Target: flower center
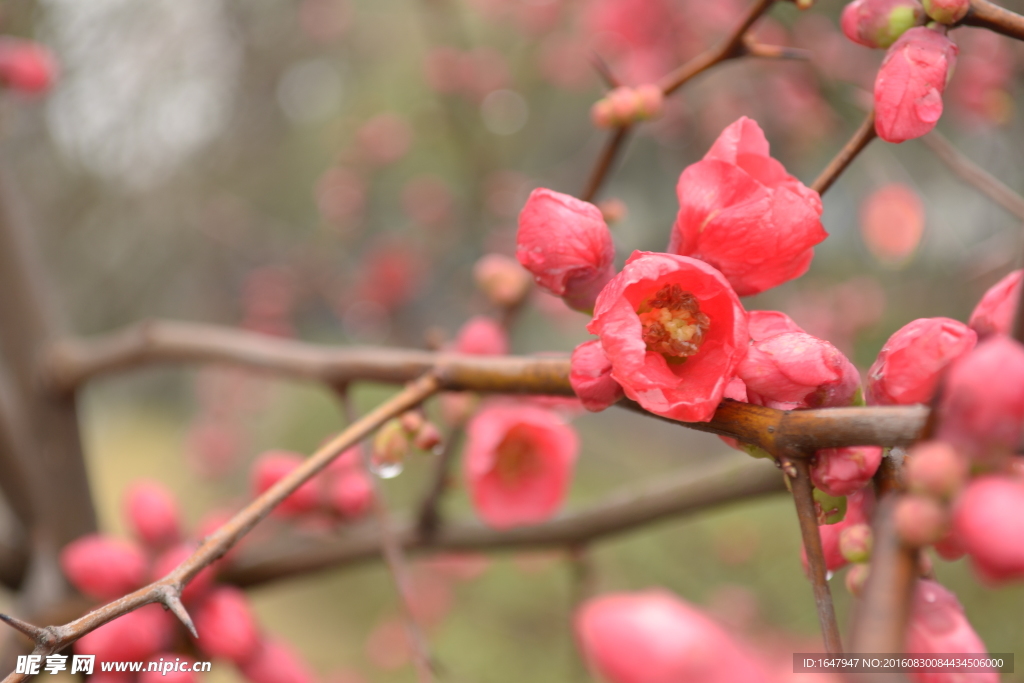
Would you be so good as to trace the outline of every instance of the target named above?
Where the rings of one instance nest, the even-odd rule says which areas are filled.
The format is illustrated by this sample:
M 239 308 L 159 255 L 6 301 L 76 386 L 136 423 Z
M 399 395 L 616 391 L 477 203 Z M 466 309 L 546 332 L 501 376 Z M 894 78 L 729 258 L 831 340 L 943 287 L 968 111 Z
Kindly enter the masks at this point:
M 700 309 L 698 300 L 692 293 L 685 291 L 677 284 L 664 286 L 652 297 L 641 304 L 638 314 L 642 327 L 642 337 L 648 350 L 661 354 L 667 358 L 684 360 L 698 352 L 710 326 L 710 319 Z
M 539 465 L 536 452 L 535 445 L 529 435 L 517 427 L 513 427 L 498 446 L 495 468 L 500 479 L 507 483 L 513 483 L 527 478 L 537 470 Z

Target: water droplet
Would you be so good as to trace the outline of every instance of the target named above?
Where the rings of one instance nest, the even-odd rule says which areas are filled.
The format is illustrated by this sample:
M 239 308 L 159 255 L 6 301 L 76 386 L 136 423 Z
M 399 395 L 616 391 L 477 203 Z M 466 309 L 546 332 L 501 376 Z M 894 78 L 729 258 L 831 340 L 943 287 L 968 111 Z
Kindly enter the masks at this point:
M 835 572 L 830 570 L 826 572 L 826 580 L 829 581 L 834 577 Z
M 371 461 L 370 466 L 370 470 L 377 476 L 382 479 L 393 479 L 402 473 L 403 469 L 403 462 L 383 462 Z

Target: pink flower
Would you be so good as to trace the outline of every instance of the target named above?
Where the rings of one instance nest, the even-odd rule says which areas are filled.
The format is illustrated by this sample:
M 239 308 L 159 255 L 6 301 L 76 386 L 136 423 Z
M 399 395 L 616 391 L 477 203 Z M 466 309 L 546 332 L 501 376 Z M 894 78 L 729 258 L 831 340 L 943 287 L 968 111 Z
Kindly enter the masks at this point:
M 74 643 L 74 652 L 81 654 L 94 654 L 99 661 L 136 661 L 143 660 L 167 647 L 170 643 L 174 628 L 173 616 L 158 605 L 150 604 L 123 615 L 85 635 Z
M 955 595 L 935 581 L 919 579 L 915 591 L 905 641 L 905 651 L 909 654 L 933 654 L 956 653 L 982 655 L 986 654 L 987 649 L 967 620 L 962 607 Z M 947 683 L 952 679 L 949 673 L 935 672 L 931 673 L 911 673 L 910 678 L 916 683 Z M 973 683 L 998 683 L 999 677 L 995 672 L 956 675 L 956 679 Z
M 490 253 L 480 258 L 474 265 L 473 272 L 476 285 L 487 297 L 492 304 L 505 308 L 515 307 L 522 303 L 529 291 L 531 284 L 530 276 L 516 260 L 498 253 Z
M 851 405 L 860 384 L 859 373 L 846 357 L 830 343 L 802 332 L 787 332 L 753 343 L 746 358 L 739 364 L 736 373 L 746 385 L 749 402 L 785 410 Z
M 371 509 L 373 502 L 373 491 L 372 484 L 367 475 L 361 470 L 354 470 L 336 476 L 329 485 L 327 495 L 331 507 L 345 518 L 354 519 L 361 517 Z
M 261 640 L 255 618 L 249 606 L 248 599 L 241 590 L 231 587 L 219 587 L 206 596 L 194 611 L 194 621 L 198 635 L 197 645 L 206 653 L 215 657 L 224 657 L 238 664 L 242 664 L 249 660 L 256 651 Z
M 874 87 L 874 97 L 876 117 L 876 131 L 881 138 L 889 142 L 898 143 L 922 136 L 933 129 L 943 111 L 942 95 L 949 75 L 955 64 L 958 48 L 943 33 L 924 27 L 907 30 L 890 48 L 879 70 Z
M 1003 278 L 986 292 L 970 316 L 969 325 L 983 338 L 992 334 L 1009 334 L 1013 324 L 1020 294 L 1022 277 L 1024 277 L 1024 270 L 1015 270 Z
M 789 316 L 784 313 L 776 311 L 748 311 L 748 325 L 750 338 L 754 342 L 759 342 L 771 337 L 788 332 L 805 332 Z
M 135 544 L 102 534 L 91 534 L 80 538 L 65 546 L 60 555 L 61 568 L 71 583 L 84 594 L 98 600 L 109 600 L 120 597 L 140 587 L 144 582 L 147 572 L 147 562 L 144 554 Z
M 651 412 L 681 421 L 707 421 L 711 419 L 748 345 L 747 315 L 734 292 L 720 272 L 705 263 L 688 257 L 635 251 L 622 270 L 601 293 L 596 304 L 594 318 L 587 329 L 599 337 L 603 349 L 612 365 L 611 377 L 622 386 L 625 394 Z
M 588 600 L 575 614 L 575 629 L 578 643 L 592 669 L 604 680 L 614 683 L 680 683 L 684 681 L 700 681 L 704 683 L 765 682 L 770 679 L 754 655 L 738 643 L 708 616 L 664 590 L 649 590 L 641 592 L 608 594 Z
M 195 548 L 188 544 L 182 544 L 171 547 L 158 556 L 154 563 L 151 574 L 152 580 L 159 580 L 171 572 L 194 553 Z M 185 587 L 182 593 L 183 600 L 190 601 L 197 599 L 207 592 L 214 584 L 215 572 L 213 566 L 208 566 L 199 572 Z
M 53 55 L 47 48 L 32 41 L 5 36 L 0 38 L 0 82 L 12 89 L 27 93 L 39 93 L 47 90 L 52 86 L 56 73 L 56 65 Z
M 923 24 L 926 19 L 924 9 L 918 0 L 855 0 L 846 5 L 841 16 L 841 27 L 844 34 L 853 42 L 872 48 L 887 48 L 909 29 Z
M 815 486 L 831 496 L 845 496 L 851 494 L 864 487 L 872 478 L 880 465 L 882 457 L 882 447 L 870 446 L 849 447 L 817 450 L 816 461 L 811 470 L 811 476 Z
M 460 353 L 479 355 L 504 355 L 508 353 L 509 347 L 507 334 L 502 326 L 495 320 L 486 316 L 475 316 L 465 323 L 460 329 L 455 341 L 455 350 Z
M 926 495 L 908 494 L 899 499 L 894 510 L 893 517 L 894 526 L 904 543 L 916 547 L 922 547 L 940 541 L 949 530 L 949 515 L 947 509 L 934 498 Z
M 479 412 L 468 425 L 464 462 L 464 470 L 475 510 L 486 523 L 496 528 L 504 528 L 540 522 L 550 518 L 562 504 L 570 482 L 579 444 L 575 430 L 566 424 L 553 412 L 532 406 L 494 405 Z
M 241 665 L 241 671 L 245 678 L 254 683 L 315 683 L 317 678 L 306 663 L 288 646 L 281 641 L 265 639 L 254 655 L 246 662 Z
M 613 275 L 614 246 L 610 232 L 599 209 L 592 204 L 543 188 L 533 190 L 519 217 L 516 256 L 520 263 L 533 274 L 538 284 L 554 294 L 563 298 L 570 307 L 583 311 L 591 311 L 598 294 Z
M 176 500 L 169 490 L 159 482 L 145 480 L 136 482 L 129 488 L 126 498 L 126 516 L 133 531 L 142 542 L 153 547 L 162 547 L 179 539 L 180 533 L 180 514 Z
M 916 250 L 923 236 L 925 227 L 925 207 L 918 193 L 908 186 L 897 183 L 889 183 L 871 193 L 862 204 L 860 222 L 862 238 L 872 255 L 883 264 L 898 266 L 908 261 Z
M 953 498 L 964 485 L 968 476 L 969 464 L 964 457 L 948 444 L 940 441 L 926 441 L 912 447 L 905 461 L 903 471 L 907 487 L 910 491 L 943 500 Z
M 300 454 L 283 451 L 268 451 L 261 455 L 254 465 L 252 472 L 252 484 L 254 496 L 262 494 L 302 464 L 305 460 Z M 317 508 L 319 497 L 316 480 L 309 480 L 300 486 L 297 490 L 287 497 L 274 509 L 274 513 L 283 516 L 303 514 Z
M 868 373 L 867 400 L 874 405 L 906 405 L 918 403 L 927 404 L 932 398 L 941 375 L 949 364 L 973 348 L 977 340 L 977 334 L 962 323 L 948 318 L 923 318 L 911 322 L 892 335 L 883 347 Z
M 769 156 L 769 144 L 756 121 L 742 117 L 723 131 L 703 160 L 684 169 L 677 186 L 680 208 L 667 251 L 704 260 L 721 271 L 740 296 L 753 295 L 798 277 L 807 271 L 813 256 L 813 246 L 828 237 L 820 221 L 822 205 L 818 194 L 787 173 L 782 164 Z
M 1020 443 L 1024 426 L 1024 347 L 1008 337 L 997 335 L 985 340 L 952 364 L 946 376 L 943 399 L 941 404 L 937 438 L 948 442 L 975 460 L 992 460 L 1015 451 Z
M 574 391 L 588 411 L 599 412 L 620 400 L 623 395 L 622 387 L 611 376 L 612 366 L 601 346 L 600 341 L 588 341 L 577 346 L 572 355 L 571 360 L 570 382 Z
M 1024 578 L 1024 544 L 1020 543 L 1024 536 L 1024 482 L 1004 476 L 984 476 L 973 481 L 957 501 L 954 512 L 954 533 L 957 541 L 971 557 L 973 565 L 980 575 L 992 584 Z

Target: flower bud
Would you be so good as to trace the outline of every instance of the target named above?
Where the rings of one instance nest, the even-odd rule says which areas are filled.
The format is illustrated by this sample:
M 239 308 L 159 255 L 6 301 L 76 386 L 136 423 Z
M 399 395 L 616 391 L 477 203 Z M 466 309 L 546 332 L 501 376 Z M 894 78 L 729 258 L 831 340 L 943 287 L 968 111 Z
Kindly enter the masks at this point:
M 425 451 L 433 451 L 441 445 L 442 441 L 442 437 L 440 432 L 434 424 L 430 422 L 425 422 L 415 435 L 413 440 L 413 444 L 417 449 Z
M 591 121 L 596 128 L 603 129 L 610 129 L 616 125 L 616 121 L 611 101 L 605 98 L 593 103 L 591 110 Z
M 658 118 L 662 114 L 664 102 L 664 94 L 660 87 L 654 84 L 644 84 L 635 88 L 633 92 L 633 96 L 636 102 L 635 113 L 636 118 L 642 120 L 646 120 Z
M 625 86 L 621 86 L 612 90 L 608 95 L 606 99 L 610 102 L 612 115 L 616 123 L 620 125 L 631 122 L 636 118 L 638 102 L 632 89 Z
M 80 538 L 65 546 L 60 555 L 61 568 L 68 579 L 83 594 L 98 600 L 110 600 L 131 592 L 143 584 L 147 573 L 146 559 L 142 551 L 134 544 L 103 534 L 91 534 Z
M 260 643 L 260 638 L 255 618 L 250 608 L 246 595 L 237 588 L 223 586 L 212 591 L 194 610 L 194 621 L 198 635 L 197 644 L 208 655 L 227 658 L 238 664 L 246 662 L 253 655 Z
M 976 306 L 969 319 L 969 325 L 982 339 L 992 334 L 1010 334 L 1021 290 L 1021 282 L 1024 277 L 1024 270 L 1015 270 L 1006 276 L 988 290 Z
M 284 451 L 268 451 L 260 456 L 253 466 L 252 475 L 252 486 L 254 495 L 262 494 L 301 465 L 305 458 L 300 454 Z M 284 499 L 274 510 L 274 514 L 285 516 L 304 514 L 317 508 L 319 498 L 316 481 L 311 480 L 304 483 L 295 491 Z
M 864 487 L 872 478 L 880 465 L 882 457 L 882 448 L 875 446 L 857 446 L 818 450 L 811 471 L 812 481 L 817 488 L 835 496 L 846 496 Z
M 942 24 L 951 25 L 956 23 L 965 17 L 970 7 L 970 0 L 922 0 L 925 11 L 930 18 Z
M 909 654 L 934 654 L 961 653 L 984 657 L 987 648 L 970 625 L 956 596 L 935 581 L 922 579 L 917 582 L 912 602 L 905 640 L 905 652 Z M 968 675 L 971 683 L 998 683 L 999 675 L 992 672 L 977 672 Z
M 846 528 L 840 533 L 839 540 L 840 553 L 848 561 L 856 563 L 864 563 L 870 559 L 873 545 L 873 535 L 870 526 L 864 523 L 857 523 Z
M 845 577 L 845 585 L 848 591 L 855 597 L 860 597 L 867 580 L 869 574 L 870 568 L 868 564 L 855 564 L 849 568 Z
M 152 547 L 160 548 L 178 540 L 180 535 L 180 515 L 176 500 L 167 488 L 155 481 L 137 481 L 128 490 L 125 503 L 127 520 L 136 536 L 144 543 Z
M 925 14 L 924 9 L 918 0 L 856 0 L 845 7 L 841 16 L 841 27 L 844 34 L 852 41 L 871 48 L 888 48 L 902 35 L 911 28 L 925 24 Z
M 0 82 L 12 89 L 26 93 L 40 93 L 47 90 L 52 86 L 56 72 L 56 64 L 52 54 L 48 49 L 32 41 L 5 36 L 0 38 Z
M 603 350 L 600 341 L 594 340 L 579 345 L 574 351 L 571 358 L 570 384 L 586 409 L 592 412 L 599 412 L 615 403 L 624 396 L 622 388 L 611 376 L 612 366 Z
M 813 498 L 815 505 L 817 520 L 819 525 L 830 525 L 835 524 L 843 520 L 845 516 L 847 508 L 847 499 L 843 496 L 835 496 L 816 488 L 813 491 Z M 751 454 L 753 457 L 757 457 L 756 452 Z
M 983 578 L 993 583 L 1024 578 L 1024 544 L 1020 543 L 1024 535 L 1024 483 L 1012 478 L 1003 476 L 985 476 L 974 480 L 956 502 L 954 514 L 954 531 L 956 538 L 971 557 L 973 566 Z
M 329 485 L 327 492 L 328 502 L 332 509 L 347 519 L 356 519 L 364 515 L 371 509 L 373 502 L 373 490 L 372 483 L 368 476 L 361 470 L 353 470 L 335 477 Z
M 503 308 L 511 308 L 520 304 L 525 298 L 531 286 L 530 274 L 514 259 L 500 254 L 492 253 L 481 257 L 474 266 L 474 278 L 477 286 L 493 305 Z
M 894 511 L 894 522 L 897 532 L 906 544 L 917 547 L 922 547 L 936 542 L 944 536 L 948 528 L 948 513 L 940 503 L 929 497 L 910 494 L 899 500 Z
M 948 444 L 938 441 L 930 441 L 914 446 L 910 451 L 904 465 L 904 476 L 908 489 L 912 492 L 945 500 L 954 497 L 965 484 L 968 474 L 968 462 Z
M 485 316 L 474 316 L 461 327 L 455 341 L 454 350 L 460 353 L 475 355 L 507 355 L 509 348 L 508 335 L 502 326 L 492 318 Z
M 411 410 L 402 414 L 399 418 L 401 424 L 407 435 L 413 436 L 418 432 L 425 422 L 423 414 L 418 410 Z
M 956 521 L 954 516 L 954 528 L 949 531 L 945 536 L 934 544 L 934 548 L 939 556 L 948 561 L 954 561 L 964 556 L 966 551 L 956 532 L 955 525 Z
M 392 419 L 385 423 L 377 432 L 373 439 L 372 463 L 377 467 L 402 464 L 408 454 L 410 446 L 410 441 L 402 425 L 398 420 Z
M 609 225 L 619 222 L 624 219 L 627 214 L 627 208 L 625 204 L 622 200 L 615 198 L 612 198 L 601 201 L 597 205 L 604 219 Z

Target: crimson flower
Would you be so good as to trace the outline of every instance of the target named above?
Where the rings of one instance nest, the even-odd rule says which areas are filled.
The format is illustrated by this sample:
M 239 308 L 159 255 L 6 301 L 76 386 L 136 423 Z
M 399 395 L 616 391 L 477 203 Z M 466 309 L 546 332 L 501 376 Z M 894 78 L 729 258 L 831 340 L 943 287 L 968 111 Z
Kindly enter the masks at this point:
M 983 578 L 992 583 L 1024 578 L 1024 548 L 1020 541 L 1024 534 L 1024 483 L 1011 477 L 989 475 L 974 480 L 956 502 L 953 519 L 955 539 L 971 557 L 973 566 Z
M 667 251 L 704 260 L 721 271 L 740 296 L 753 295 L 798 277 L 807 271 L 813 256 L 812 247 L 828 237 L 820 221 L 823 208 L 819 194 L 788 174 L 782 164 L 769 155 L 769 144 L 756 121 L 743 117 L 725 129 L 703 159 L 684 170 L 676 187 L 680 206 Z
M 588 330 L 599 337 L 603 350 L 611 364 L 611 377 L 622 386 L 625 395 L 641 404 L 648 411 L 682 421 L 710 421 L 747 349 L 748 340 L 747 315 L 734 291 L 722 274 L 704 262 L 688 257 L 662 253 L 634 252 L 623 269 L 600 294 Z
M 464 469 L 473 504 L 478 515 L 488 524 L 497 529 L 541 522 L 551 517 L 561 505 L 568 489 L 579 446 L 577 432 L 552 411 L 530 405 L 493 405 L 478 412 L 467 427 Z
M 552 293 L 563 298 L 568 305 L 580 311 L 590 311 L 598 294 L 613 275 L 614 247 L 609 229 L 599 209 L 592 204 L 543 188 L 538 188 L 532 192 L 519 216 L 516 256 L 520 263 L 533 274 L 538 284 Z
M 943 109 L 942 95 L 958 54 L 958 47 L 942 33 L 925 27 L 916 27 L 905 32 L 890 48 L 878 72 L 874 86 L 875 124 L 878 135 L 887 142 L 897 143 L 920 137 L 931 131 L 941 116 Z

